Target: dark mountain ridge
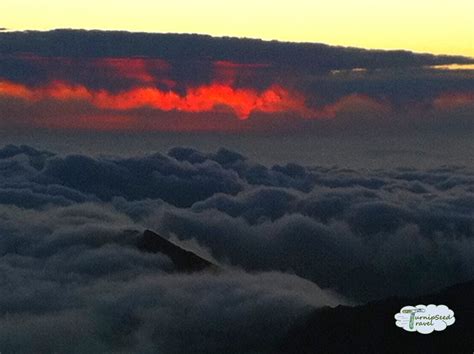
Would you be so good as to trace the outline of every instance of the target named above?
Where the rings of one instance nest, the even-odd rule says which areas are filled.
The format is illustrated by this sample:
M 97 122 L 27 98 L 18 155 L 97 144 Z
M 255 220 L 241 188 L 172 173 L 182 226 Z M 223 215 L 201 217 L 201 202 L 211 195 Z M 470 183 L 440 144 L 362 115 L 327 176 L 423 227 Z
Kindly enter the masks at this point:
M 217 270 L 217 266 L 192 252 L 185 250 L 159 235 L 149 230 L 145 230 L 143 234 L 137 239 L 137 247 L 143 251 L 153 253 L 160 253 L 169 257 L 174 264 L 177 271 L 184 272 L 193 272 L 205 270 Z

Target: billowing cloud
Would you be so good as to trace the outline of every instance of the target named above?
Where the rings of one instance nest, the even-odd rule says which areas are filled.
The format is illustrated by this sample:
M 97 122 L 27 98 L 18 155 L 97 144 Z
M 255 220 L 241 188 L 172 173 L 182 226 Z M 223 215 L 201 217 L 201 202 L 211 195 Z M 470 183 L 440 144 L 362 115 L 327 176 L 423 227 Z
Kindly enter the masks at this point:
M 179 353 L 194 352 L 270 352 L 295 320 L 319 307 L 397 295 L 418 295 L 473 278 L 474 220 L 472 214 L 474 175 L 471 168 L 448 166 L 435 169 L 392 169 L 368 171 L 303 166 L 296 164 L 262 166 L 235 152 L 222 149 L 215 153 L 204 153 L 188 148 L 174 148 L 169 153 L 129 158 L 95 158 L 83 155 L 63 156 L 25 146 L 7 146 L 0 150 L 0 266 L 3 274 L 0 301 L 0 344 L 5 351 L 22 352 L 52 351 L 149 352 Z M 137 230 L 151 228 L 184 247 L 213 260 L 224 271 L 189 275 L 177 273 L 171 260 L 164 255 L 144 253 L 136 248 Z
M 66 189 L 58 192 L 54 184 L 47 184 L 51 188 L 42 191 L 43 198 L 34 203 L 28 199 L 2 199 L 0 207 L 0 270 L 6 276 L 1 279 L 0 314 L 0 344 L 6 351 L 27 353 L 63 351 L 90 352 L 154 352 L 175 353 L 224 351 L 234 353 L 268 350 L 274 346 L 298 317 L 317 307 L 339 304 L 341 300 L 330 292 L 321 290 L 316 284 L 291 274 L 276 272 L 264 272 L 249 274 L 243 271 L 230 269 L 218 273 L 178 274 L 170 259 L 163 255 L 140 252 L 136 246 L 138 231 L 144 227 L 111 204 L 77 191 L 75 195 Z M 28 186 L 25 181 L 32 172 L 42 170 L 33 161 L 43 159 L 41 152 L 25 148 L 10 147 L 1 151 L 2 161 L 1 191 L 5 194 L 35 189 L 42 185 L 40 178 Z M 31 170 L 18 171 L 18 165 L 31 166 Z M 149 200 L 149 207 L 163 202 Z M 126 202 L 128 208 L 133 208 L 133 202 Z M 81 194 L 83 199 L 75 201 Z
M 341 290 L 346 295 L 365 298 L 394 292 L 405 293 L 430 286 L 434 282 L 441 286 L 453 279 L 468 276 L 469 253 L 465 251 L 472 246 L 473 219 L 469 212 L 474 183 L 472 171 L 461 167 L 449 167 L 431 170 L 393 170 L 366 172 L 351 170 L 308 168 L 296 164 L 268 167 L 250 161 L 240 154 L 225 149 L 210 155 L 187 148 L 174 148 L 167 155 L 157 154 L 138 158 L 93 158 L 81 155 L 57 156 L 25 147 L 8 147 L 2 150 L 3 162 L 1 199 L 3 203 L 31 209 L 43 208 L 49 205 L 63 207 L 86 203 L 105 203 L 144 227 L 151 227 L 170 237 L 175 236 L 183 240 L 195 239 L 219 261 L 250 270 L 271 270 L 292 271 L 323 286 Z M 393 278 L 405 267 L 411 271 L 404 280 Z M 351 284 L 349 280 L 360 276 L 368 282 Z M 450 263 L 454 259 L 446 255 L 454 251 L 458 263 Z M 381 281 L 388 283 L 383 287 L 375 286 Z M 438 261 L 428 263 L 431 256 Z M 416 277 L 417 287 L 411 287 Z M 405 251 L 391 252 L 398 248 Z M 419 266 L 425 258 L 425 266 Z

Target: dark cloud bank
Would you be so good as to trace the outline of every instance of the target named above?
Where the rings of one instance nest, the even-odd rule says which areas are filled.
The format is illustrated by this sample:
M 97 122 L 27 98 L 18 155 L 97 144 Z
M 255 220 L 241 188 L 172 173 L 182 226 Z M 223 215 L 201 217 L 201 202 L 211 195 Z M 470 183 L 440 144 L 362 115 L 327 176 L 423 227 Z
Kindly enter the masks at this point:
M 427 122 L 472 129 L 474 70 L 449 70 L 432 66 L 455 64 L 472 64 L 474 59 L 457 56 L 440 56 L 402 51 L 367 50 L 307 43 L 292 43 L 232 38 L 219 38 L 197 35 L 64 30 L 45 32 L 0 32 L 0 83 L 23 85 L 19 87 L 4 87 L 5 95 L 0 94 L 0 124 L 1 128 L 41 126 L 62 128 L 71 127 L 91 129 L 124 128 L 146 131 L 150 130 L 284 130 L 292 129 L 317 131 L 320 127 L 301 119 L 301 115 L 315 119 L 335 117 L 353 128 L 359 124 L 362 117 L 373 117 L 369 124 L 380 121 L 392 126 L 394 122 Z M 138 88 L 152 88 L 164 94 L 171 93 L 184 97 L 191 89 L 216 84 L 227 84 L 232 89 L 253 90 L 260 94 L 276 85 L 301 98 L 304 103 L 289 101 L 294 109 L 281 109 L 269 117 L 255 108 L 241 114 L 241 118 L 253 118 L 239 122 L 229 109 L 206 110 L 207 114 L 196 121 L 195 113 L 187 116 L 179 105 L 168 113 L 139 104 L 123 111 L 107 106 L 95 105 L 86 99 L 64 99 L 80 87 L 94 94 L 105 89 L 111 96 Z M 59 82 L 67 86 L 68 93 L 55 92 L 62 100 L 57 101 L 58 96 L 40 100 L 20 100 L 21 92 L 27 90 L 26 95 L 41 95 L 41 89 L 52 89 Z M 115 119 L 113 126 L 107 119 L 102 125 L 82 125 L 76 121 L 93 116 Z M 133 119 L 127 124 L 126 116 Z M 226 102 L 235 102 L 235 97 Z
M 417 296 L 474 278 L 474 219 L 472 213 L 474 202 L 474 172 L 466 166 L 445 166 L 435 169 L 350 170 L 338 168 L 306 167 L 295 164 L 267 167 L 248 160 L 238 153 L 226 150 L 205 154 L 189 148 L 174 148 L 167 153 L 131 158 L 93 158 L 81 155 L 63 156 L 25 146 L 10 146 L 0 149 L 0 348 L 3 353 L 89 353 L 93 352 L 136 353 L 253 353 L 270 351 L 297 319 L 320 307 L 359 303 L 391 296 Z M 224 272 L 187 274 L 176 272 L 170 259 L 159 254 L 142 253 L 135 246 L 135 231 L 150 228 L 219 265 Z
M 1 33 L 0 46 L 3 54 L 32 53 L 44 56 L 77 57 L 81 58 L 94 57 L 135 57 L 139 56 L 160 58 L 168 60 L 186 61 L 193 60 L 226 60 L 244 63 L 254 63 L 269 62 L 281 66 L 303 66 L 318 71 L 325 69 L 349 69 L 357 67 L 381 68 L 418 66 L 457 63 L 472 63 L 474 59 L 460 56 L 447 56 L 415 53 L 401 50 L 397 51 L 368 50 L 346 47 L 338 47 L 321 44 L 307 43 L 300 44 L 295 43 L 226 37 L 218 38 L 205 35 L 187 34 L 160 34 L 113 31 L 56 30 L 47 32 L 30 31 Z

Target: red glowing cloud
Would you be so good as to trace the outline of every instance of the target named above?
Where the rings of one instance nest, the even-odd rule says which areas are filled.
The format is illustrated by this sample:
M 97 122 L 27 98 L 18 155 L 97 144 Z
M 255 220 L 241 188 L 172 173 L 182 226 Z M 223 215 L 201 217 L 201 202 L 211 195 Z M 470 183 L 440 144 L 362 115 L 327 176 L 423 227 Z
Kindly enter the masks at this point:
M 218 84 L 203 85 L 195 88 L 189 88 L 183 96 L 174 91 L 165 91 L 152 86 L 134 88 L 117 93 L 113 93 L 106 90 L 93 90 L 80 85 L 73 85 L 62 82 L 54 82 L 46 86 L 36 87 L 28 87 L 24 85 L 2 81 L 0 85 L 0 95 L 17 98 L 32 102 L 44 100 L 54 100 L 65 101 L 74 100 L 85 101 L 98 108 L 110 110 L 122 111 L 143 108 L 150 108 L 163 111 L 202 112 L 210 112 L 229 109 L 240 119 L 246 119 L 254 112 L 274 113 L 287 112 L 294 112 L 307 117 L 312 113 L 305 105 L 304 97 L 276 85 L 261 92 L 252 89 L 234 88 L 230 85 Z
M 436 109 L 444 111 L 449 111 L 467 107 L 474 107 L 474 92 L 454 92 L 442 94 L 433 101 L 433 105 Z
M 256 70 L 260 73 L 271 67 L 269 64 L 242 64 L 225 61 L 214 61 L 213 64 L 213 77 L 214 81 L 223 84 L 234 85 L 239 79 L 248 80 L 256 80 Z
M 320 115 L 328 117 L 334 117 L 339 114 L 348 113 L 352 114 L 363 113 L 375 113 L 388 114 L 392 111 L 390 105 L 388 102 L 376 100 L 366 95 L 358 94 L 352 94 L 343 97 L 334 103 L 328 105 L 322 108 Z
M 298 77 L 284 76 L 270 64 L 260 63 L 237 63 L 226 61 L 183 62 L 171 63 L 157 58 L 47 58 L 30 55 L 9 57 L 10 63 L 25 65 L 23 72 L 32 72 L 34 79 L 0 78 L 0 103 L 6 107 L 0 115 L 0 120 L 9 121 L 16 117 L 28 127 L 27 119 L 21 117 L 29 116 L 30 124 L 38 127 L 99 129 L 104 130 L 129 129 L 180 130 L 233 130 L 259 127 L 257 121 L 273 125 L 274 117 L 279 117 L 287 121 L 334 118 L 381 117 L 389 116 L 397 110 L 388 97 L 381 99 L 361 93 L 354 93 L 338 96 L 328 101 L 321 90 L 308 89 Z M 474 101 L 471 93 L 442 94 L 431 101 L 434 112 L 472 105 Z M 243 124 L 253 116 L 254 120 Z
M 99 68 L 111 69 L 116 71 L 118 75 L 125 78 L 132 79 L 145 83 L 151 83 L 155 82 L 156 78 L 151 72 L 152 70 L 165 73 L 170 69 L 170 65 L 165 61 L 157 59 L 153 60 L 137 58 L 102 58 L 94 61 L 94 65 Z
M 32 67 L 35 72 L 46 73 L 50 80 L 32 85 L 5 80 L 0 81 L 0 95 L 24 100 L 30 102 L 36 102 L 52 100 L 61 101 L 83 101 L 101 110 L 124 111 L 146 108 L 162 111 L 175 111 L 192 113 L 213 112 L 230 112 L 243 121 L 255 112 L 272 113 L 295 113 L 307 118 L 313 113 L 305 106 L 305 97 L 299 93 L 279 85 L 271 84 L 259 89 L 246 85 L 242 85 L 242 81 L 253 82 L 256 71 L 270 67 L 265 64 L 242 64 L 220 61 L 205 63 L 189 63 L 188 67 L 193 70 L 185 79 L 207 71 L 211 77 L 210 81 L 202 80 L 178 83 L 172 73 L 173 69 L 172 65 L 164 60 L 145 58 L 102 58 L 94 59 L 46 58 L 28 55 L 13 58 L 26 63 L 27 67 Z M 183 63 L 178 72 L 183 69 Z

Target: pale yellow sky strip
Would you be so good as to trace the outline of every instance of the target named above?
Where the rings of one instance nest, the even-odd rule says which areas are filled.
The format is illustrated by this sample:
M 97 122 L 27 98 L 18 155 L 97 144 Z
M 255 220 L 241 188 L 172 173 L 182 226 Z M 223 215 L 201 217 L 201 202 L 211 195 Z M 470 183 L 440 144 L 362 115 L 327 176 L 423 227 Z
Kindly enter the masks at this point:
M 168 1 L 142 0 L 125 1 L 121 0 L 85 0 L 77 1 L 55 0 L 1 0 L 0 5 L 0 26 L 13 30 L 45 30 L 59 28 L 121 30 L 155 32 L 201 33 L 219 36 L 223 35 L 302 42 L 319 42 L 338 45 L 386 49 L 402 49 L 439 54 L 458 54 L 474 57 L 474 0 L 330 0 L 241 0 L 237 1 L 193 0 L 172 0 Z

